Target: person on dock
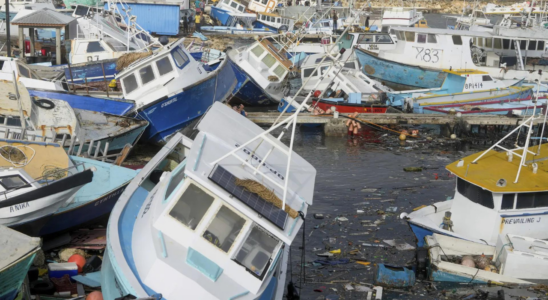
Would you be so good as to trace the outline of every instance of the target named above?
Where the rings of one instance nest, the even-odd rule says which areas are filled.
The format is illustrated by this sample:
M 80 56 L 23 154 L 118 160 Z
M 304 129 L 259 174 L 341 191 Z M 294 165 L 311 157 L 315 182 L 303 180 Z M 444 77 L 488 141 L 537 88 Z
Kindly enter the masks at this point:
M 205 12 L 205 0 L 204 1 L 200 1 L 200 9 L 202 13 Z
M 197 15 L 200 12 L 201 8 L 201 1 L 199 0 L 195 0 L 194 5 L 195 3 L 195 8 Z
M 186 15 L 183 15 L 183 32 L 185 35 L 189 33 L 189 29 L 188 26 L 189 28 L 188 20 Z
M 337 29 L 337 23 L 338 19 L 337 15 L 335 11 L 333 11 L 333 15 L 332 19 L 333 23 L 333 33 L 335 33 Z
M 237 110 L 242 116 L 247 117 L 247 113 L 244 109 L 244 105 L 242 104 L 241 103 L 238 107 L 238 110 Z
M 195 20 L 195 31 L 197 32 L 201 32 L 201 23 L 202 13 L 196 13 Z

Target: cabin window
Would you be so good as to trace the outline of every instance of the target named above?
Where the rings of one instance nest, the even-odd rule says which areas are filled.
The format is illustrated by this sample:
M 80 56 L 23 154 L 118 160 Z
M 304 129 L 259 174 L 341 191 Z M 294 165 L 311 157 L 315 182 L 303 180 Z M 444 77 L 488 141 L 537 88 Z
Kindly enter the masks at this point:
M 415 33 L 413 32 L 405 32 L 406 41 L 410 42 L 414 42 L 415 38 Z
M 19 74 L 21 76 L 27 78 L 31 78 L 30 71 L 26 67 L 22 67 L 24 66 L 18 64 Z
M 548 192 L 538 192 L 536 193 L 521 193 L 517 194 L 516 210 L 517 209 L 535 208 L 540 207 L 548 207 Z
M 361 34 L 359 35 L 358 44 L 370 43 L 373 42 L 373 37 L 375 37 L 371 35 Z
M 134 74 L 132 74 L 126 77 L 127 78 L 122 79 L 122 83 L 124 88 L 125 93 L 128 94 L 137 89 L 138 88 L 138 84 L 136 78 Z
M 22 179 L 19 175 L 12 175 L 10 176 L 0 177 L 0 184 L 4 189 L 5 190 L 9 190 L 23 187 L 27 185 L 27 182 Z
M 256 47 L 251 50 L 251 51 L 256 57 L 260 57 L 265 51 L 265 50 L 262 46 L 258 45 Z
M 229 4 L 230 2 L 230 0 L 225 0 L 223 1 L 225 4 Z
M 484 75 L 483 74 L 482 79 L 484 82 L 487 81 L 493 81 L 493 80 L 490 75 Z
M 285 68 L 283 68 L 281 64 L 277 64 L 279 65 L 274 69 L 273 73 L 274 72 L 281 80 L 285 72 Z
M 479 47 L 484 47 L 484 42 L 483 38 L 476 38 L 476 45 Z
M 155 79 L 155 75 L 154 74 L 151 66 L 147 66 L 145 67 L 140 69 L 139 72 L 141 80 L 142 85 L 144 85 L 149 82 L 154 80 Z
M 499 38 L 495 38 L 494 41 L 494 49 L 502 49 L 502 40 Z
M 22 120 L 18 117 L 7 117 L 5 121 L 5 125 L 10 126 L 16 127 L 20 127 L 22 126 L 21 121 Z
M 509 39 L 503 39 L 503 49 L 507 50 L 510 49 L 510 44 L 511 44 Z
M 190 184 L 168 214 L 192 230 L 194 230 L 200 222 L 207 211 L 214 201 L 213 197 L 194 184 Z
M 160 76 L 162 76 L 172 71 L 173 71 L 173 69 L 170 61 L 168 57 L 165 57 L 157 61 L 156 62 L 156 66 L 158 70 Z
M 487 208 L 494 209 L 494 204 L 492 194 L 491 192 L 464 180 L 459 178 L 457 182 L 457 189 L 459 193 L 473 202 L 481 205 Z
M 427 35 L 425 34 L 418 34 L 417 37 L 417 42 L 420 43 L 426 43 Z
M 77 16 L 86 16 L 88 12 L 89 8 L 85 6 L 77 6 L 77 7 L 74 14 Z
M 529 41 L 528 48 L 528 50 L 536 50 L 537 44 L 537 42 L 535 41 Z
M 485 38 L 485 47 L 487 48 L 491 48 L 493 47 L 492 38 Z
M 379 43 L 391 43 L 392 41 L 389 35 L 387 34 L 383 34 L 381 35 L 377 35 L 376 38 L 376 42 Z
M 263 0 L 260 2 L 264 5 L 266 5 L 268 2 L 268 0 Z
M 310 68 L 308 69 L 304 69 L 303 74 L 304 78 L 306 78 L 310 77 L 312 73 L 315 69 L 316 68 Z M 318 75 L 317 72 L 313 72 L 315 73 L 311 76 L 316 76 Z
M 281 18 L 276 18 L 276 22 L 278 23 L 281 23 Z
M 437 43 L 437 40 L 435 35 L 433 34 L 428 34 L 428 43 Z
M 172 50 L 172 55 L 175 61 L 177 66 L 182 69 L 186 64 L 188 61 L 189 60 L 187 56 L 184 52 L 180 47 L 177 47 L 173 52 Z
M 525 40 L 521 40 L 520 43 L 520 49 L 522 50 L 526 50 L 527 48 L 527 41 Z
M 237 3 L 233 1 L 233 2 L 230 3 L 230 6 L 234 8 L 237 8 L 238 4 Z
M 240 12 L 244 12 L 245 8 L 244 6 L 239 6 L 238 9 Z
M 545 42 L 543 41 L 538 41 L 537 46 L 537 50 L 545 51 L 544 50 L 545 46 Z
M 228 252 L 229 250 L 241 231 L 246 220 L 237 214 L 226 206 L 222 206 L 202 236 L 211 243 L 225 252 Z
M 453 44 L 456 45 L 462 45 L 462 40 L 461 36 L 453 35 L 452 38 Z
M 270 54 L 267 54 L 262 60 L 262 62 L 266 64 L 268 68 L 270 68 L 276 63 L 276 59 Z
M 101 42 L 89 42 L 87 46 L 87 53 L 102 52 L 106 51 L 105 50 L 101 44 L 99 43 Z
M 251 229 L 249 236 L 246 239 L 238 253 L 234 259 L 235 261 L 246 268 L 252 274 L 260 279 L 264 278 L 272 261 L 272 257 L 279 243 L 279 240 L 269 234 L 264 230 L 257 226 L 256 226 Z
M 502 210 L 507 210 L 514 209 L 514 204 L 515 194 L 503 194 L 502 198 L 501 209 Z
M 353 62 L 346 62 L 344 65 L 345 68 L 355 69 L 355 63 Z

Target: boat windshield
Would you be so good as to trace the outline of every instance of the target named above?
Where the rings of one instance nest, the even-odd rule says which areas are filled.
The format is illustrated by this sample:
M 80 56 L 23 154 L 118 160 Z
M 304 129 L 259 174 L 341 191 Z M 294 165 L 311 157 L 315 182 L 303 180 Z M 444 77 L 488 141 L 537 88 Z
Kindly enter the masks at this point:
M 200 222 L 209 208 L 212 204 L 215 198 L 213 197 L 194 184 L 190 184 L 170 212 L 169 215 L 192 230 L 194 230 Z
M 249 234 L 235 258 L 234 261 L 243 266 L 252 274 L 260 279 L 263 279 L 269 267 L 272 263 L 272 257 L 280 241 L 266 232 L 266 231 L 256 225 L 251 230 Z

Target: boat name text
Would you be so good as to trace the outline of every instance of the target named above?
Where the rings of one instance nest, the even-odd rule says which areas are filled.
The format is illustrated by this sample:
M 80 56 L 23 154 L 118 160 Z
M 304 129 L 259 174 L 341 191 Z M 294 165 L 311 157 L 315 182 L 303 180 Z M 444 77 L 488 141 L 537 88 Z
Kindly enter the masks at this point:
M 167 101 L 161 104 L 162 109 L 163 108 L 177 101 L 177 98 L 173 98 L 173 99 Z
M 16 204 L 17 205 L 10 206 L 10 213 L 14 212 L 30 207 L 29 201 L 24 203 Z
M 432 49 L 420 47 L 414 47 L 417 51 L 416 59 L 418 59 L 425 62 L 437 63 L 439 60 L 439 50 L 437 49 Z
M 515 224 L 524 224 L 537 223 L 541 221 L 541 218 L 536 219 L 533 217 L 531 218 L 526 218 L 508 219 L 503 219 L 503 222 L 506 226 L 506 224 L 510 225 Z
M 263 160 L 255 154 L 252 154 L 251 151 L 245 148 L 242 148 L 243 152 L 251 156 L 252 159 L 260 163 L 272 173 L 280 179 L 285 181 L 285 177 L 278 171 L 272 167 L 262 162 Z M 240 147 L 239 143 L 234 146 L 239 147 Z

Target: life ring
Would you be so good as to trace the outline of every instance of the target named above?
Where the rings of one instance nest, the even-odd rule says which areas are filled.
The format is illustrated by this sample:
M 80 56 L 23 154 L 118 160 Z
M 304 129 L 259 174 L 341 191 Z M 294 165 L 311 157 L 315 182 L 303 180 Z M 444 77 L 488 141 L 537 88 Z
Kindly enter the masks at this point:
M 55 105 L 51 100 L 43 99 L 37 99 L 39 100 L 35 100 L 34 102 L 37 106 L 47 110 L 50 110 L 54 108 L 55 106 Z

